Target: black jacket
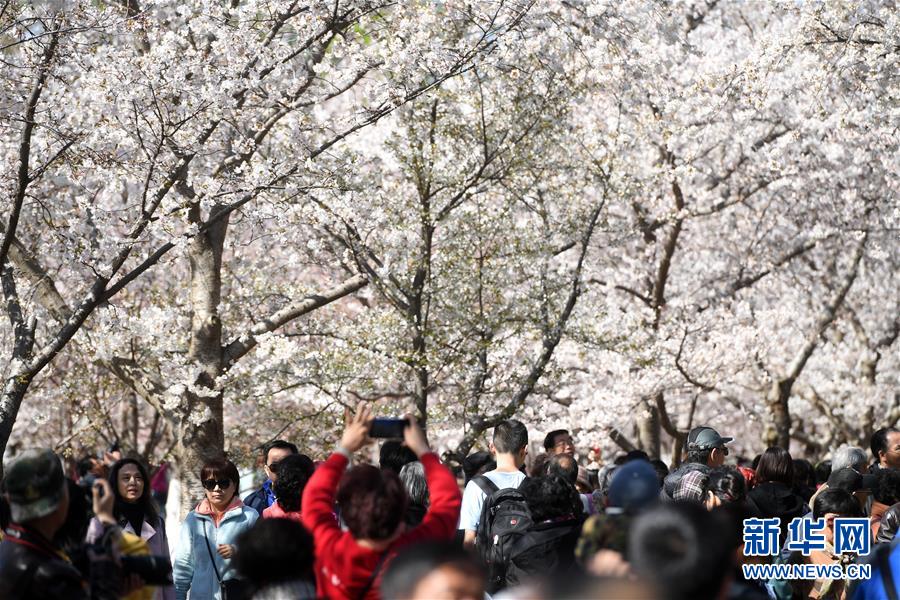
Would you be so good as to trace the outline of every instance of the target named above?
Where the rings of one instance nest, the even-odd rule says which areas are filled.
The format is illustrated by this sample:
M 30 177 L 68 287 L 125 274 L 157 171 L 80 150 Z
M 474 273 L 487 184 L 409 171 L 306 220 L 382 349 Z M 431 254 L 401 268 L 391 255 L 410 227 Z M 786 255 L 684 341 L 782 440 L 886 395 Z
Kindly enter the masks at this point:
M 506 573 L 506 584 L 511 587 L 536 577 L 546 577 L 563 576 L 575 568 L 575 547 L 580 536 L 583 519 L 573 518 L 568 520 L 535 524 L 515 540 L 510 551 L 510 558 Z
M 766 482 L 757 485 L 749 492 L 747 502 L 751 515 L 757 518 L 780 518 L 780 542 L 782 546 L 787 536 L 789 523 L 795 518 L 801 517 L 810 510 L 802 498 L 793 492 L 790 487 L 778 482 Z
M 122 582 L 121 570 L 109 559 L 91 563 L 91 569 L 96 585 L 90 586 L 88 580 L 60 552 L 55 545 L 37 532 L 20 525 L 13 524 L 6 530 L 4 539 L 0 544 L 0 598 L 7 600 L 41 600 L 54 598 L 78 600 L 117 598 Z

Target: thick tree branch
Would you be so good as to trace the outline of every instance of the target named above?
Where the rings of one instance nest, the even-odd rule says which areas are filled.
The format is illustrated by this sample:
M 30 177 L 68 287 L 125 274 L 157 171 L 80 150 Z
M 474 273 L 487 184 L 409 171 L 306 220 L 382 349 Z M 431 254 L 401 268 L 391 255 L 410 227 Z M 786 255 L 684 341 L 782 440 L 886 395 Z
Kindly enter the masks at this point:
M 860 262 L 862 258 L 868 237 L 867 232 L 856 247 L 850 268 L 841 285 L 824 309 L 814 329 L 801 349 L 794 358 L 786 374 L 785 381 L 794 382 L 800 374 L 819 343 L 822 336 L 833 322 L 851 287 L 856 279 Z
M 565 327 L 581 293 L 583 284 L 581 276 L 584 262 L 598 219 L 605 204 L 605 193 L 603 198 L 591 213 L 581 239 L 579 256 L 573 273 L 569 292 L 565 303 L 554 324 L 545 330 L 542 342 L 541 352 L 533 364 L 528 374 L 510 400 L 499 412 L 487 417 L 479 417 L 473 420 L 471 427 L 457 446 L 456 456 L 465 457 L 479 436 L 486 430 L 513 416 L 532 392 L 544 372 L 552 357 L 554 352 L 562 337 Z
M 59 41 L 59 22 L 51 35 L 50 42 L 45 49 L 43 54 L 38 72 L 38 76 L 27 102 L 24 118 L 24 125 L 18 149 L 18 167 L 15 192 L 13 197 L 12 208 L 0 247 L 0 269 L 6 264 L 9 251 L 16 234 L 18 223 L 27 189 L 32 180 L 30 176 L 31 143 L 35 124 L 35 114 Z
M 622 449 L 626 452 L 630 452 L 637 449 L 635 445 L 618 429 L 614 427 L 609 427 L 607 432 L 611 440 Z
M 655 312 L 654 328 L 658 328 L 660 323 L 662 309 L 666 303 L 665 292 L 672 260 L 683 225 L 683 217 L 678 216 L 675 221 L 663 245 L 662 253 L 653 287 L 652 305 Z M 672 181 L 672 189 L 675 200 L 675 209 L 680 212 L 684 207 L 684 197 L 678 181 Z
M 259 336 L 276 330 L 293 320 L 355 292 L 368 285 L 368 279 L 361 275 L 357 275 L 319 294 L 311 295 L 292 303 L 276 312 L 267 318 L 251 326 L 248 331 L 227 345 L 224 349 L 224 361 L 226 370 L 232 366 L 257 345 Z

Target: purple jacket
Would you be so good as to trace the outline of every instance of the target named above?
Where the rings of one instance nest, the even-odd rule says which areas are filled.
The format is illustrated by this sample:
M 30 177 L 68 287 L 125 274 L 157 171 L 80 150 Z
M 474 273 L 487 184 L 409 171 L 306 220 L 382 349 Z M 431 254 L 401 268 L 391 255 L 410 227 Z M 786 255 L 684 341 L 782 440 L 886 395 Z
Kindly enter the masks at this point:
M 169 548 L 164 521 L 160 516 L 158 526 L 154 528 L 145 520 L 142 524 L 141 533 L 136 533 L 130 523 L 122 525 L 122 531 L 138 535 L 147 542 L 150 555 L 164 556 L 171 565 Z M 86 542 L 91 544 L 97 541 L 103 532 L 103 525 L 95 516 L 90 523 L 86 537 Z M 154 600 L 175 600 L 175 593 L 173 585 L 155 588 Z

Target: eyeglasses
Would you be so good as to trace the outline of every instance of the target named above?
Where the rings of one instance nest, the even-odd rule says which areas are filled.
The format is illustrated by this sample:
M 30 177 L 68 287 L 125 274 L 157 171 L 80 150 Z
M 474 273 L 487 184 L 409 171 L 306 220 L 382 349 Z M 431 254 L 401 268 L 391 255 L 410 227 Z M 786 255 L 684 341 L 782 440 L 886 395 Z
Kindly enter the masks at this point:
M 218 486 L 222 490 L 227 489 L 231 484 L 231 480 L 227 478 L 223 479 L 218 479 L 220 480 L 210 479 L 202 482 L 203 487 L 207 490 L 212 491 Z
M 729 451 L 728 448 L 723 446 L 724 447 L 718 448 L 725 454 L 723 455 L 727 456 L 729 455 Z

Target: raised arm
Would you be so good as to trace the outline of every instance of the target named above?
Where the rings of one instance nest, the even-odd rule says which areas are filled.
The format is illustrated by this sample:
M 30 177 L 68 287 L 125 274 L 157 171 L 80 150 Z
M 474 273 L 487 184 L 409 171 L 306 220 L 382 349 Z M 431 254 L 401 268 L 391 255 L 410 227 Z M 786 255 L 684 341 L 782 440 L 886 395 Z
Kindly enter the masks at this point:
M 369 409 L 361 403 L 355 415 L 345 414 L 346 425 L 338 450 L 329 457 L 315 472 L 305 487 L 302 499 L 302 523 L 313 536 L 317 553 L 334 543 L 342 535 L 333 513 L 334 500 L 340 479 L 349 462 L 350 456 L 369 442 L 368 433 L 372 420 Z

